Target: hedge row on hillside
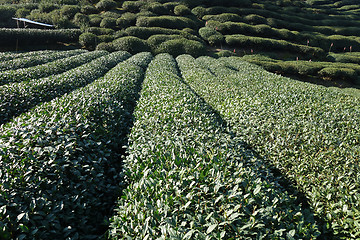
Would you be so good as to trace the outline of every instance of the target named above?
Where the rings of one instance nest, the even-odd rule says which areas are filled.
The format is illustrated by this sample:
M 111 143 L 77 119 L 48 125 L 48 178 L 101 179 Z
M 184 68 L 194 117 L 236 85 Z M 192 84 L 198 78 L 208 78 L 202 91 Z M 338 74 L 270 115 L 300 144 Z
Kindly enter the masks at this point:
M 0 125 L 13 117 L 22 113 L 42 102 L 49 101 L 54 98 L 84 86 L 101 77 L 119 62 L 129 58 L 130 54 L 126 52 L 117 52 L 107 55 L 106 52 L 98 52 L 96 60 L 92 60 L 91 56 L 87 58 L 87 63 L 81 66 L 72 69 L 61 74 L 49 76 L 49 77 L 41 79 L 34 79 L 14 84 L 10 84 L 0 87 L 0 100 L 1 104 L 0 113 Z
M 225 239 L 282 238 L 295 239 L 316 237 L 318 233 L 314 222 L 309 215 L 305 216 L 292 197 L 286 193 L 273 176 L 251 150 L 246 149 L 242 142 L 227 131 L 225 125 L 215 112 L 184 83 L 180 76 L 175 59 L 167 54 L 158 55 L 150 64 L 146 72 L 140 98 L 134 114 L 135 122 L 130 135 L 129 148 L 123 172 L 128 185 L 118 203 L 115 216 L 112 218 L 110 231 L 111 239 L 156 239 L 160 238 L 183 239 Z
M 225 41 L 228 45 L 232 47 L 251 48 L 263 50 L 267 50 L 271 49 L 272 51 L 276 50 L 277 51 L 286 51 L 294 53 L 302 54 L 308 56 L 314 56 L 320 58 L 325 58 L 325 52 L 323 49 L 316 47 L 312 47 L 304 45 L 296 44 L 283 40 L 278 40 L 269 38 L 265 38 L 248 36 L 238 34 L 236 35 L 225 35 Z
M 217 61 L 225 61 L 228 71 L 215 60 L 201 59 L 208 68 L 196 67 L 185 69 L 181 65 L 196 65 L 196 61 L 188 56 L 180 65 L 185 81 L 202 97 L 230 124 L 237 135 L 260 153 L 274 167 L 278 169 L 288 178 L 295 182 L 298 189 L 304 192 L 307 197 L 311 207 L 318 216 L 325 220 L 325 224 L 320 228 L 324 238 L 337 239 L 358 239 L 360 232 L 360 188 L 359 183 L 360 171 L 358 163 L 360 155 L 360 140 L 359 135 L 360 117 L 360 99 L 322 87 L 289 79 L 264 71 L 258 67 L 242 61 L 237 58 L 224 58 Z M 326 235 L 332 233 L 336 236 Z
M 266 57 L 255 55 L 248 55 L 243 57 L 244 60 L 249 62 L 254 63 L 263 67 L 268 71 L 281 73 L 293 75 L 310 76 L 316 77 L 323 78 L 327 80 L 336 81 L 340 80 L 355 84 L 360 84 L 360 65 L 352 63 L 330 62 L 302 61 L 304 60 L 294 61 L 285 61 L 277 60 Z M 355 61 L 355 57 L 353 57 L 352 61 Z M 360 61 L 358 57 L 358 61 Z
M 27 81 L 33 79 L 37 79 L 41 77 L 46 77 L 50 75 L 53 75 L 61 73 L 76 67 L 89 61 L 95 58 L 102 56 L 106 54 L 105 52 L 85 52 L 85 53 L 57 60 L 43 64 L 31 67 L 13 70 L 4 71 L 0 72 L 0 85 L 16 82 Z
M 145 65 L 152 59 L 151 53 L 133 56 L 142 60 L 130 60 L 119 64 L 103 77 L 90 84 L 71 93 L 35 108 L 6 124 L 0 126 L 0 167 L 2 174 L 0 178 L 2 189 L 0 197 L 0 233 L 2 239 L 100 239 L 107 228 L 108 219 L 122 181 L 120 174 L 121 165 L 122 145 L 126 143 L 126 137 L 131 125 L 131 112 L 135 105 L 138 92 L 143 77 L 144 69 L 136 64 Z
M 37 44 L 37 45 L 42 44 L 62 42 L 67 42 L 65 43 L 73 42 L 77 42 L 82 30 L 78 29 L 45 30 L 37 29 L 14 29 L 0 28 L 0 43 L 3 45 L 8 46 L 10 45 L 15 46 L 18 40 L 18 44 L 28 44 L 32 45 Z
M 11 60 L 0 62 L 0 71 L 5 71 L 7 70 L 14 71 L 21 68 L 27 68 L 29 67 L 47 63 L 47 62 L 56 61 L 56 60 L 65 58 L 80 54 L 86 52 L 86 50 L 78 49 L 74 50 L 62 51 L 56 51 L 45 54 L 43 54 L 35 56 L 30 56 L 22 58 L 16 58 Z M 0 72 L 1 75 L 3 73 L 1 72 Z

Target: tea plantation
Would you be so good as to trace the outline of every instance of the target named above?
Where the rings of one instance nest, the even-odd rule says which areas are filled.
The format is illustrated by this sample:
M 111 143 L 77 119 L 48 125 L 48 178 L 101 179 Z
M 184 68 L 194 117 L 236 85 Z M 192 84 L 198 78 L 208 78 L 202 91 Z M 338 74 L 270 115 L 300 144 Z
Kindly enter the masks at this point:
M 360 239 L 360 33 L 360 4 L 353 0 L 330 1 L 326 0 L 221 0 L 135 0 L 131 1 L 95 0 L 0 0 L 0 240 L 75 239 L 197 239 L 201 240 L 270 239 Z M 35 29 L 12 18 L 25 18 L 54 25 L 54 29 Z
M 131 238 L 144 239 L 170 238 L 175 239 L 280 239 L 357 238 L 359 231 L 359 167 L 360 145 L 359 141 L 360 101 L 358 97 L 337 90 L 297 81 L 267 72 L 236 57 L 224 58 L 181 56 L 175 58 L 168 54 L 153 55 L 146 52 L 133 55 L 126 52 L 78 52 L 78 58 L 73 58 L 73 51 L 53 52 L 54 56 L 69 56 L 59 60 L 12 71 L 19 74 L 8 74 L 9 70 L 2 71 L 4 82 L 0 89 L 1 102 L 0 155 L 1 206 L 0 210 L 1 238 L 6 239 L 96 239 L 101 237 L 115 239 Z M 36 62 L 41 51 L 3 56 L 1 63 L 30 58 Z M 55 62 L 73 64 L 60 74 Z

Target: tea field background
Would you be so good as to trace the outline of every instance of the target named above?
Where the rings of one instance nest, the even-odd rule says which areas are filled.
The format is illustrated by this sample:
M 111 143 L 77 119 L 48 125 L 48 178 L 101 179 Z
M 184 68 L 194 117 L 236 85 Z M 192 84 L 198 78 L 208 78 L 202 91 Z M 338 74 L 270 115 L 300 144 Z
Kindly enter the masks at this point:
M 253 0 L 233 1 L 183 1 L 39 0 L 0 1 L 0 132 L 0 239 L 296 239 L 358 239 L 360 234 L 360 171 L 360 105 L 359 74 L 360 52 L 358 3 L 352 0 L 262 1 Z M 53 24 L 55 29 L 48 30 L 18 27 L 12 17 L 19 17 Z

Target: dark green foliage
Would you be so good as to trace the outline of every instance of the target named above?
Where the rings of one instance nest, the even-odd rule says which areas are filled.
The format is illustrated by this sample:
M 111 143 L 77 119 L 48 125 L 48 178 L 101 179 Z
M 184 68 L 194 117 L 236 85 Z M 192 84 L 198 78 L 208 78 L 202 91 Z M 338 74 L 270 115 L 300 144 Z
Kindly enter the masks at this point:
M 60 11 L 62 15 L 63 16 L 69 19 L 72 19 L 75 15 L 76 13 L 80 12 L 80 7 L 75 5 L 65 5 L 61 7 Z
M 129 118 L 134 107 L 144 71 L 142 67 L 152 59 L 141 54 L 140 59 L 119 64 L 100 79 L 87 86 L 32 110 L 16 120 L 16 124 L 9 124 L 1 127 L 0 151 L 2 172 L 9 172 L 9 178 L 1 178 L 2 186 L 7 186 L 2 189 L 1 205 L 5 206 L 1 210 L 2 231 L 6 234 L 10 233 L 13 239 L 19 238 L 34 239 L 99 239 L 106 229 L 108 224 L 106 220 L 117 197 L 122 179 L 119 173 L 121 166 L 122 147 L 126 142 L 126 137 L 129 131 L 131 122 Z M 22 142 L 10 149 L 4 145 L 9 142 L 8 135 Z M 21 137 L 26 132 L 30 135 L 26 140 Z M 12 203 L 16 203 L 17 207 L 12 207 Z M 20 181 L 13 181 L 9 179 L 18 179 Z M 17 159 L 22 159 L 21 164 Z
M 95 34 L 88 32 L 84 32 L 86 33 L 82 33 L 79 37 L 79 42 L 81 45 L 82 46 L 88 49 L 95 49 L 96 46 L 99 42 L 98 36 L 95 35 Z
M 180 34 L 181 32 L 180 30 L 163 28 L 161 27 L 130 27 L 125 30 L 125 31 L 128 35 L 133 36 L 135 36 L 142 39 L 148 39 L 150 36 L 158 34 Z
M 253 37 L 242 35 L 228 35 L 225 39 L 227 44 L 234 47 L 243 47 L 260 49 L 264 50 L 269 49 L 281 51 L 286 51 L 303 54 L 309 56 L 324 57 L 325 53 L 321 48 L 312 47 L 304 45 L 295 44 L 282 40 L 278 40 L 267 38 Z
M 193 14 L 199 18 L 199 19 L 203 19 L 202 18 L 206 13 L 206 9 L 204 7 L 198 6 L 196 7 L 191 10 Z
M 339 80 L 345 80 L 351 82 L 356 82 L 354 81 L 358 78 L 358 74 L 354 71 L 356 70 L 349 68 L 339 68 L 331 67 L 327 67 L 320 70 L 318 74 L 326 79 L 329 79 L 334 81 Z
M 225 22 L 239 22 L 243 21 L 243 18 L 236 14 L 230 13 L 221 13 L 223 14 L 215 15 L 206 15 L 201 18 L 206 21 L 211 20 L 212 20 L 224 23 Z
M 95 27 L 99 27 L 102 20 L 102 19 L 99 15 L 95 14 L 91 14 L 93 15 L 89 15 L 90 22 L 90 26 Z
M 96 35 L 111 35 L 115 32 L 114 31 L 113 29 L 105 28 L 95 27 L 91 27 L 87 29 L 87 31 Z
M 186 82 L 228 122 L 237 133 L 239 137 L 252 146 L 287 177 L 295 182 L 298 189 L 304 192 L 309 200 L 310 208 L 326 222 L 321 228 L 329 239 L 355 239 L 359 231 L 359 213 L 360 205 L 357 197 L 359 190 L 357 179 L 360 173 L 356 163 L 360 156 L 359 129 L 360 99 L 349 94 L 343 94 L 342 91 L 294 80 L 266 72 L 257 67 L 242 61 L 238 58 L 230 57 L 211 64 L 205 62 L 209 69 L 207 76 L 198 69 L 192 71 L 195 76 Z M 216 79 L 209 80 L 212 74 L 216 74 Z M 223 64 L 230 66 L 227 70 L 223 68 Z M 331 230 L 335 235 L 331 236 Z
M 183 5 L 178 5 L 174 7 L 174 11 L 173 9 L 175 15 L 182 16 L 191 15 L 192 13 L 191 11 L 187 6 Z
M 208 27 L 202 27 L 204 28 L 200 28 L 199 31 L 200 36 L 205 40 L 209 42 L 210 45 L 216 45 L 222 43 L 224 40 L 224 36 L 219 32 L 212 28 Z
M 197 28 L 197 27 L 199 23 L 189 18 L 182 17 L 168 16 L 160 16 L 156 17 L 139 17 L 136 22 L 136 26 L 141 27 L 160 27 L 174 29 L 193 28 Z
M 132 53 L 136 53 L 150 51 L 150 48 L 146 41 L 136 37 L 131 36 L 127 36 L 127 37 L 118 38 L 112 42 L 113 46 L 116 51 L 126 51 Z
M 15 116 L 17 116 L 42 102 L 49 101 L 79 87 L 82 87 L 100 77 L 107 71 L 116 64 L 116 61 L 108 62 L 108 57 L 101 57 L 108 54 L 106 51 L 92 51 L 58 60 L 26 69 L 28 74 L 24 74 L 25 71 L 17 71 L 12 74 L 16 76 L 16 79 L 9 74 L 12 78 L 12 84 L 4 85 L 0 88 L 0 99 L 4 104 L 0 109 L 0 124 L 3 124 Z M 129 57 L 124 54 L 123 59 Z M 5 78 L 1 75 L 2 80 Z
M 101 29 L 102 28 L 106 28 L 115 29 L 117 25 L 116 23 L 116 19 L 114 18 L 104 17 L 106 18 L 103 18 L 100 24 Z
M 90 20 L 88 16 L 84 14 L 80 13 L 76 13 L 74 17 L 73 22 L 78 26 L 84 28 L 84 27 L 88 27 L 90 24 Z
M 166 41 L 160 44 L 156 50 L 156 53 L 168 53 L 172 55 L 173 56 L 177 56 L 183 54 L 189 54 L 196 57 L 207 54 L 206 53 L 206 47 L 201 43 L 197 41 L 185 39 L 186 38 L 178 38 L 180 39 L 175 39 Z
M 100 51 L 103 50 L 110 52 L 116 51 L 115 50 L 115 49 L 112 43 L 113 42 L 105 43 L 107 42 L 102 42 L 96 46 L 96 50 Z
M 101 0 L 94 6 L 100 11 L 107 11 L 113 9 L 117 7 L 117 3 L 115 1 L 111 0 Z
M 120 17 L 121 16 L 121 12 L 116 10 L 110 10 L 112 11 L 108 11 L 101 13 L 101 17 L 103 18 L 107 17 L 110 18 L 114 18 L 116 19 Z
M 15 17 L 20 18 L 25 18 L 30 14 L 30 10 L 25 8 L 21 8 L 17 9 L 17 10 L 15 14 Z
M 145 5 L 140 9 L 143 11 L 150 11 L 158 15 L 168 15 L 170 12 L 164 5 L 158 2 L 152 2 Z
M 139 12 L 141 7 L 145 4 L 144 2 L 140 1 L 124 1 L 122 5 L 122 8 L 126 11 L 134 13 Z
M 119 201 L 115 214 L 111 221 L 111 239 L 159 239 L 169 236 L 174 239 L 236 239 L 240 237 L 246 239 L 283 239 L 287 236 L 298 239 L 315 238 L 318 234 L 315 223 L 309 216 L 302 213 L 301 209 L 290 195 L 286 193 L 261 160 L 228 130 L 221 119 L 198 94 L 183 81 L 188 81 L 187 66 L 193 74 L 203 71 L 194 68 L 192 64 L 185 66 L 189 56 L 176 58 L 182 72 L 180 74 L 176 60 L 168 54 L 160 54 L 152 61 L 147 69 L 139 101 L 134 114 L 135 120 L 129 139 L 129 155 L 124 162 L 124 172 L 128 185 Z M 208 86 L 208 81 L 199 75 L 196 80 Z
M 39 45 L 49 43 L 53 43 L 62 42 L 66 43 L 77 42 L 81 33 L 80 29 L 70 29 L 52 30 L 30 29 L 0 29 L 0 43 L 6 46 L 10 45 L 15 46 L 16 40 L 17 39 L 19 40 L 19 44 L 24 44 Z
M 112 42 L 115 38 L 114 36 L 110 35 L 99 35 L 98 38 L 99 42 Z
M 17 10 L 15 6 L 1 6 L 0 4 L 0 21 L 4 21 L 5 22 L 11 20 L 11 19 L 15 14 Z
M 181 3 L 178 2 L 166 2 L 168 3 L 164 3 L 163 5 L 169 12 L 173 12 L 175 7 Z
M 227 57 L 234 56 L 235 54 L 234 52 L 227 50 L 222 50 L 220 51 L 215 53 L 217 57 Z
M 98 11 L 94 6 L 90 5 L 85 5 L 81 6 L 81 13 L 89 15 L 91 14 L 95 14 L 99 12 Z
M 61 7 L 57 4 L 45 3 L 41 3 L 39 6 L 39 10 L 44 13 L 49 13 L 54 10 L 58 9 Z

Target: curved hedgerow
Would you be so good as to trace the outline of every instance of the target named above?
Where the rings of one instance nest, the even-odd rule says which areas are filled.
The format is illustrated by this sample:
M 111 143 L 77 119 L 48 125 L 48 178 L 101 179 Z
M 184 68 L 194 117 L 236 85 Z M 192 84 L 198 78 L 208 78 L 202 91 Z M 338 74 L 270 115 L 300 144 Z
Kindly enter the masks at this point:
M 13 117 L 22 113 L 42 102 L 49 101 L 54 98 L 60 96 L 77 88 L 85 86 L 103 75 L 118 63 L 130 57 L 130 54 L 126 52 L 117 52 L 108 55 L 104 52 L 99 52 L 98 58 L 92 61 L 92 59 L 88 59 L 88 63 L 70 70 L 61 74 L 49 76 L 50 77 L 39 79 L 34 79 L 18 83 L 10 84 L 0 87 L 0 117 L 0 125 Z
M 168 53 L 172 55 L 173 56 L 177 56 L 183 54 L 190 54 L 195 57 L 202 56 L 200 55 L 205 55 L 207 51 L 205 45 L 197 41 L 184 38 L 175 38 L 166 41 L 157 46 L 155 50 L 156 53 Z
M 244 144 L 227 131 L 223 122 L 206 103 L 197 96 L 183 81 L 174 58 L 167 54 L 160 54 L 152 61 L 147 69 L 139 101 L 134 114 L 135 122 L 130 135 L 128 155 L 125 161 L 124 172 L 128 186 L 119 200 L 115 215 L 111 221 L 110 235 L 112 239 L 160 239 L 168 237 L 172 239 L 250 239 L 259 238 L 276 239 L 295 239 L 316 237 L 317 231 L 314 222 L 305 218 L 293 198 L 286 193 L 251 150 L 245 148 Z
M 105 52 L 85 52 L 85 53 L 57 60 L 43 64 L 31 67 L 14 70 L 11 70 L 0 72 L 0 86 L 8 83 L 19 82 L 57 74 L 64 72 L 92 60 L 93 59 L 105 55 Z
M 107 228 L 108 218 L 123 179 L 120 174 L 122 149 L 122 145 L 126 143 L 126 138 L 131 122 L 131 112 L 134 107 L 143 76 L 144 69 L 136 64 L 145 65 L 152 59 L 151 53 L 137 55 L 141 60 L 130 60 L 119 64 L 104 76 L 85 87 L 41 105 L 18 117 L 6 124 L 0 126 L 0 183 L 1 187 L 0 200 L 0 232 L 2 239 L 100 239 Z
M 53 53 L 57 50 L 43 50 L 39 51 L 21 52 L 18 53 L 14 52 L 1 52 L 0 55 L 0 61 L 7 61 L 12 60 L 18 58 L 29 57 L 33 57 L 45 54 L 48 54 Z
M 69 57 L 80 54 L 86 52 L 86 50 L 77 49 L 75 50 L 61 51 L 57 51 L 47 54 L 38 55 L 37 57 L 20 58 L 2 62 L 0 62 L 0 71 L 11 70 L 13 70 L 21 68 L 25 68 L 37 65 L 42 64 L 59 59 Z
M 285 78 L 265 71 L 257 66 L 241 61 L 238 57 L 223 58 L 218 60 L 206 61 L 202 58 L 195 60 L 189 56 L 183 58 L 179 65 L 186 82 L 217 111 L 232 127 L 235 133 L 266 158 L 268 163 L 281 171 L 286 177 L 295 182 L 298 189 L 305 193 L 311 208 L 325 223 L 321 228 L 323 238 L 329 235 L 329 239 L 357 239 L 360 231 L 360 206 L 359 202 L 360 188 L 358 180 L 360 176 L 358 161 L 360 157 L 360 117 L 360 99 L 349 94 L 343 94 L 338 91 Z M 197 61 L 202 61 L 209 69 L 197 65 Z M 224 70 L 224 64 L 229 68 Z

